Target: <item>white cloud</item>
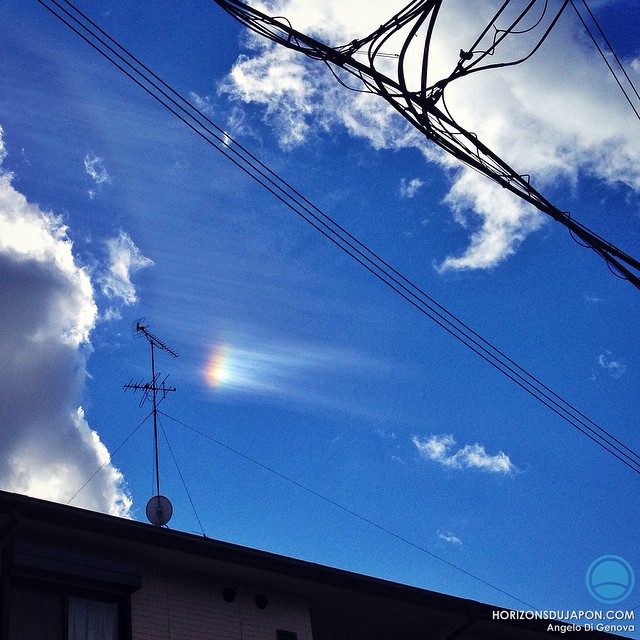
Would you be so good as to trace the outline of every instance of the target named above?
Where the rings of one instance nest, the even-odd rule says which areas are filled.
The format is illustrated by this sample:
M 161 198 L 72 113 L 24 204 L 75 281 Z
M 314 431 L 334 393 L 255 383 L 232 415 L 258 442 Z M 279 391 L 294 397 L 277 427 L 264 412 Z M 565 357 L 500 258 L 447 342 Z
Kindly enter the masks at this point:
M 580 174 L 588 174 L 610 184 L 621 183 L 640 190 L 640 133 L 625 102 L 596 53 L 581 33 L 575 15 L 568 10 L 543 46 L 529 62 L 518 66 L 472 74 L 447 88 L 447 106 L 456 119 L 522 173 L 531 173 L 534 185 L 543 190 L 560 180 L 573 185 Z M 424 140 L 378 96 L 352 92 L 339 85 L 322 64 L 253 36 L 247 37 L 253 51 L 238 58 L 222 90 L 237 100 L 260 104 L 285 148 L 300 144 L 333 127 L 342 125 L 351 135 L 365 139 L 375 148 L 418 148 L 427 159 L 444 167 L 452 183 L 446 199 L 457 221 L 470 230 L 469 246 L 441 262 L 440 270 L 490 268 L 516 252 L 518 245 L 530 234 L 540 228 L 546 218 L 510 194 L 457 163 Z M 343 44 L 372 31 L 405 5 L 402 0 L 327 0 L 319 4 L 302 0 L 282 0 L 268 4 L 250 3 L 272 15 L 286 16 L 294 27 L 333 44 Z M 475 2 L 471 11 L 467 0 L 451 0 L 443 5 L 437 20 L 430 61 L 433 78 L 443 77 L 455 67 L 460 47 L 468 46 L 493 14 L 496 6 L 488 0 Z M 525 35 L 505 41 L 514 57 L 531 45 Z M 628 66 L 637 81 L 640 77 L 640 65 L 634 60 Z M 387 58 L 383 62 L 390 70 L 395 61 Z M 415 74 L 420 73 L 420 60 L 416 57 Z M 387 42 L 391 54 L 396 41 Z
M 112 181 L 105 167 L 103 159 L 93 153 L 88 153 L 84 159 L 84 163 L 85 171 L 94 182 L 98 185 Z
M 277 124 L 280 144 L 284 148 L 290 148 L 304 141 L 309 133 L 311 126 L 308 120 L 319 103 L 319 97 L 315 95 L 313 84 L 303 60 L 290 51 L 281 52 L 276 49 L 264 49 L 259 57 L 241 56 L 232 69 L 230 80 L 222 87 L 236 98 L 248 102 L 258 102 L 266 108 L 266 120 Z
M 66 228 L 59 218 L 29 202 L 12 185 L 10 174 L 0 174 L 0 280 L 3 284 L 0 299 L 0 358 L 7 373 L 0 388 L 0 485 L 3 489 L 62 502 L 68 501 L 98 467 L 104 464 L 103 470 L 74 501 L 77 506 L 128 516 L 131 501 L 124 488 L 122 474 L 109 463 L 107 451 L 96 432 L 89 427 L 79 406 L 86 373 L 86 359 L 90 349 L 89 336 L 98 315 L 89 274 L 77 264 Z M 6 155 L 0 128 L 0 157 Z
M 211 96 L 201 96 L 194 92 L 189 92 L 189 96 L 190 100 L 197 109 L 203 113 L 209 115 L 213 113 L 214 109 L 211 100 Z
M 607 372 L 612 378 L 621 378 L 627 372 L 627 366 L 621 361 L 613 359 L 611 351 L 606 351 L 598 356 L 598 365 Z
M 507 473 L 515 471 L 515 467 L 506 454 L 501 451 L 494 455 L 488 454 L 483 445 L 477 443 L 464 446 L 454 453 L 449 453 L 456 442 L 453 436 L 444 434 L 419 437 L 414 435 L 412 442 L 422 457 L 439 463 L 446 467 L 457 469 L 474 468 L 487 472 L 498 473 Z
M 414 178 L 409 180 L 401 179 L 400 192 L 401 197 L 409 198 L 413 198 L 417 192 L 425 184 L 422 180 L 418 178 Z
M 120 299 L 126 305 L 134 304 L 137 299 L 136 291 L 131 279 L 132 274 L 145 267 L 152 265 L 153 261 L 143 255 L 127 233 L 121 230 L 118 236 L 107 241 L 109 260 L 108 271 L 100 279 L 102 292 L 110 299 Z
M 84 167 L 86 172 L 98 189 L 99 189 L 102 184 L 111 182 L 111 178 L 104 165 L 103 159 L 93 153 L 88 153 L 84 159 Z M 92 200 L 96 197 L 98 190 L 92 187 L 87 190 L 88 197 Z
M 480 226 L 471 233 L 469 245 L 460 256 L 446 258 L 438 268 L 440 271 L 494 267 L 509 256 L 514 254 L 519 244 L 533 231 L 537 230 L 544 222 L 543 216 L 529 206 L 516 199 L 512 194 L 470 169 L 463 169 L 444 200 L 450 206 L 457 222 L 466 228 Z
M 457 546 L 462 546 L 462 542 L 460 538 L 449 532 L 445 532 L 437 531 L 438 538 L 450 544 Z
M 0 164 L 1 166 L 3 162 L 7 155 L 7 151 L 4 142 L 3 138 L 4 132 L 1 126 L 0 127 Z

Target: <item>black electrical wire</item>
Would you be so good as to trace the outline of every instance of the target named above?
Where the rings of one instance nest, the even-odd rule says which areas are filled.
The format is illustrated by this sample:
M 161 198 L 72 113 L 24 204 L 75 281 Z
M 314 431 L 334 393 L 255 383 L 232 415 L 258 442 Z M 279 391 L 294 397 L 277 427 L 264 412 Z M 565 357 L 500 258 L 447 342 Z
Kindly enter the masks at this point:
M 571 0 L 571 4 L 576 14 L 596 48 L 605 63 L 618 86 L 634 113 L 636 118 L 640 120 L 640 113 L 634 104 L 632 98 L 627 92 L 618 76 L 607 58 L 595 36 L 589 27 L 575 4 L 574 0 Z M 596 26 L 600 34 L 603 38 L 608 48 L 639 101 L 640 95 L 634 84 L 601 27 L 585 0 L 581 0 L 583 5 Z
M 112 459 L 117 453 L 133 436 L 151 416 L 153 412 L 149 412 L 147 415 L 131 432 L 110 454 L 108 459 L 97 468 L 94 472 L 84 483 L 71 497 L 65 504 L 70 504 L 81 492 L 98 474 L 106 465 L 110 463 Z
M 548 0 L 544 2 L 542 13 L 533 25 L 519 30 L 515 29 L 533 8 L 538 0 L 530 0 L 530 2 L 512 22 L 510 26 L 500 30 L 496 25 L 498 19 L 511 0 L 507 0 L 497 13 L 489 24 L 472 45 L 467 49 L 461 52 L 463 55 L 454 72 L 448 78 L 437 83 L 441 87 L 455 79 L 476 72 L 491 69 L 503 68 L 520 64 L 531 58 L 540 48 L 552 31 L 570 0 L 564 0 L 562 4 L 540 38 L 532 49 L 524 56 L 513 61 L 479 65 L 486 57 L 494 55 L 497 46 L 509 36 L 514 35 L 520 35 L 530 32 L 541 23 L 548 10 Z M 491 27 L 495 29 L 492 45 L 485 51 L 479 53 L 476 49 Z
M 549 34 L 570 0 L 565 0 L 550 21 L 544 33 L 527 57 L 511 62 L 485 66 L 469 70 L 466 63 L 475 53 L 461 52 L 461 58 L 452 75 L 428 87 L 426 81 L 430 41 L 437 14 L 443 0 L 415 0 L 368 36 L 340 47 L 331 47 L 251 7 L 240 0 L 214 0 L 219 6 L 255 32 L 283 46 L 300 52 L 311 58 L 338 66 L 361 80 L 366 88 L 378 94 L 427 138 L 465 165 L 481 173 L 564 226 L 584 242 L 606 261 L 607 265 L 635 287 L 640 290 L 640 261 L 606 240 L 556 207 L 531 185 L 529 177 L 519 173 L 481 141 L 477 136 L 460 125 L 437 106 L 447 85 L 455 78 L 477 70 L 518 64 L 535 53 Z M 423 46 L 421 91 L 417 92 L 408 88 L 404 70 L 405 58 L 419 28 L 429 19 L 427 33 Z M 398 55 L 397 79 L 387 76 L 376 68 L 376 57 L 385 43 L 406 27 L 410 30 Z M 523 20 L 537 0 L 530 0 L 529 4 L 511 24 L 507 30 L 501 30 L 491 50 Z M 359 63 L 354 54 L 366 46 L 369 65 Z
M 201 520 L 198 513 L 182 472 L 167 435 L 159 419 L 158 422 L 173 461 L 180 478 L 182 484 L 200 528 L 201 533 L 203 537 L 207 537 Z M 163 415 L 167 415 L 161 412 L 160 411 Z
M 627 446 L 545 385 L 488 341 L 483 338 L 353 236 L 260 161 L 136 58 L 101 29 L 67 0 L 62 1 L 74 11 L 74 16 L 55 0 L 36 0 L 181 121 L 325 237 L 431 320 L 576 429 L 636 473 L 640 474 L 640 455 Z M 63 14 L 57 13 L 50 5 L 57 7 Z
M 509 597 L 532 610 L 536 610 L 536 607 L 490 582 L 468 571 L 432 552 L 425 547 L 416 543 L 384 526 L 290 477 L 223 442 L 205 432 L 195 428 L 180 420 L 164 412 L 159 412 L 164 416 L 200 436 L 209 440 L 224 449 L 277 477 L 289 483 L 336 508 L 388 535 L 405 544 L 406 544 L 457 571 Z
M 636 97 L 640 100 L 640 94 L 633 81 L 629 75 L 625 67 L 614 49 L 595 16 L 590 8 L 587 4 L 586 0 L 582 0 L 582 3 L 595 24 L 609 49 L 614 57 L 624 76 L 633 90 Z

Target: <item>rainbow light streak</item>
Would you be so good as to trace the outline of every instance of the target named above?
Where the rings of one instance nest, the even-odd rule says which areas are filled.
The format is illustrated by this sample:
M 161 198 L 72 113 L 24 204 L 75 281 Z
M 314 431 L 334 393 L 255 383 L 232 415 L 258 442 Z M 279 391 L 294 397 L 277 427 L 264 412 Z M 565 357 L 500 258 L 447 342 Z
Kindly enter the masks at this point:
M 277 390 L 278 383 L 283 382 L 282 375 L 287 376 L 286 367 L 283 372 L 283 364 L 277 355 L 243 348 L 232 347 L 227 344 L 219 344 L 214 347 L 211 355 L 206 365 L 204 374 L 207 383 L 211 388 L 247 392 L 272 393 Z
M 285 345 L 261 344 L 259 349 L 245 346 L 233 346 L 228 343 L 216 343 L 212 348 L 203 370 L 203 376 L 208 387 L 216 390 L 248 393 L 284 397 L 296 397 L 308 389 L 309 381 L 317 376 L 317 369 L 326 370 L 333 366 L 334 359 L 321 351 L 301 348 L 296 345 Z
M 207 384 L 214 388 L 219 388 L 224 386 L 225 382 L 229 380 L 230 376 L 229 363 L 229 347 L 223 343 L 215 346 L 212 354 L 209 359 L 205 368 L 204 374 Z

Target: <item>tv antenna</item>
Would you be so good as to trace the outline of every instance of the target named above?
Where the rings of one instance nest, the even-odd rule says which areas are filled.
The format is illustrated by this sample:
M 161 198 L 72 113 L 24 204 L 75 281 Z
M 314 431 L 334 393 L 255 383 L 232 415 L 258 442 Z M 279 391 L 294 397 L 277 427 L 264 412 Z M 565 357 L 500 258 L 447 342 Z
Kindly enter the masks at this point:
M 141 407 L 148 401 L 152 402 L 154 455 L 155 465 L 154 469 L 156 489 L 156 495 L 149 500 L 146 509 L 147 518 L 155 526 L 165 526 L 172 516 L 173 510 L 171 503 L 168 498 L 160 494 L 159 461 L 157 418 L 157 405 L 166 398 L 169 392 L 175 392 L 177 388 L 167 385 L 168 374 L 161 381 L 161 374 L 155 370 L 155 349 L 164 351 L 177 358 L 178 354 L 165 343 L 149 331 L 148 327 L 144 323 L 144 318 L 135 322 L 132 328 L 134 337 L 138 338 L 144 336 L 150 344 L 151 358 L 151 380 L 147 382 L 140 381 L 136 383 L 132 380 L 123 386 L 125 390 L 142 391 Z

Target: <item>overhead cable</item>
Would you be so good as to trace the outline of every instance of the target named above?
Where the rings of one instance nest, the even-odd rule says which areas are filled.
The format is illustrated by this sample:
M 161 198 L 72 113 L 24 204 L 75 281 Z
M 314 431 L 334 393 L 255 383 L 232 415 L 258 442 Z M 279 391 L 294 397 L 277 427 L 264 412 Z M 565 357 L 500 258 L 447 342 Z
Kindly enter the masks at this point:
M 636 118 L 640 120 L 640 113 L 632 98 L 623 85 L 622 81 L 619 77 L 597 39 L 588 25 L 586 20 L 581 13 L 573 0 L 570 0 L 573 8 L 583 26 L 609 70 L 615 81 L 634 113 Z M 581 1 L 588 15 L 596 26 L 599 33 L 610 51 L 612 56 L 638 101 L 640 101 L 640 95 L 634 83 L 620 59 L 616 53 L 592 11 L 587 4 L 585 0 Z
M 280 45 L 345 71 L 358 79 L 366 89 L 382 98 L 430 141 L 471 169 L 480 173 L 567 228 L 572 236 L 603 258 L 610 269 L 640 290 L 640 261 L 605 239 L 554 205 L 532 185 L 530 175 L 520 173 L 478 138 L 477 134 L 468 130 L 455 120 L 444 104 L 445 89 L 454 81 L 476 71 L 520 64 L 532 56 L 546 40 L 570 1 L 563 0 L 554 12 L 548 12 L 548 0 L 541 0 L 543 12 L 529 27 L 521 24 L 539 1 L 530 0 L 523 10 L 504 28 L 497 27 L 498 20 L 508 4 L 507 0 L 470 49 L 460 50 L 458 63 L 450 74 L 434 82 L 429 79 L 430 43 L 443 0 L 414 0 L 372 33 L 341 46 L 331 46 L 293 28 L 286 18 L 270 16 L 240 0 L 213 0 L 222 8 L 250 29 Z M 497 47 L 507 36 L 528 33 L 534 25 L 540 25 L 544 17 L 546 21 L 540 28 L 545 30 L 527 54 L 516 59 L 487 64 L 478 64 L 489 56 L 493 56 Z M 379 63 L 383 46 L 403 38 L 395 68 L 391 73 L 387 61 Z M 421 74 L 419 89 L 411 85 L 416 56 L 421 56 Z M 478 49 L 479 44 L 493 30 L 493 39 L 486 49 Z M 363 53 L 367 55 L 367 63 L 357 58 Z
M 161 430 L 170 453 L 184 489 L 199 526 L 200 527 L 200 531 L 203 537 L 207 537 L 201 520 L 183 474 L 181 470 L 174 452 L 167 435 L 160 421 L 158 421 Z M 167 415 L 162 412 L 161 411 L 162 415 Z
M 133 436 L 152 415 L 150 411 L 145 418 L 140 422 L 118 446 L 113 450 L 107 458 L 92 474 L 72 496 L 67 500 L 66 504 L 70 504 L 90 483 L 106 465 L 110 464 L 112 457 L 116 455 L 117 453 Z

